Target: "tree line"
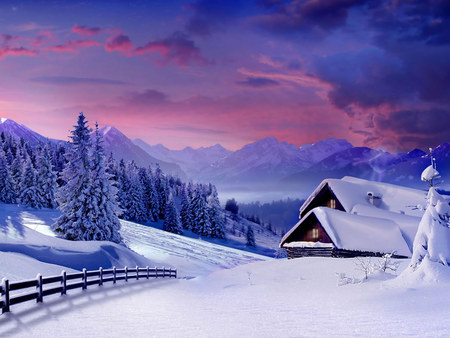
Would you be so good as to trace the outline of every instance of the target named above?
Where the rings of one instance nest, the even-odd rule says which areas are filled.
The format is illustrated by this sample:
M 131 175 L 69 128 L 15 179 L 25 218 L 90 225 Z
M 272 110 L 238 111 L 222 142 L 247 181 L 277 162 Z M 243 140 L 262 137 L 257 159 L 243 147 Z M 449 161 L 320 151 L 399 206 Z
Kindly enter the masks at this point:
M 140 167 L 133 162 L 116 161 L 111 154 L 106 157 L 104 152 L 102 136 L 99 132 L 97 125 L 94 134 L 89 127 L 84 114 L 80 113 L 77 123 L 71 133 L 70 142 L 49 142 L 32 146 L 22 138 L 18 142 L 10 135 L 2 133 L 0 137 L 0 201 L 35 208 L 58 208 L 62 213 L 52 228 L 61 237 L 72 240 L 109 240 L 115 242 L 121 242 L 119 217 L 128 220 L 142 223 L 163 220 L 163 229 L 181 235 L 186 229 L 202 236 L 218 238 L 225 238 L 223 210 L 220 206 L 217 191 L 214 185 L 186 183 L 175 177 L 164 174 L 160 168 Z

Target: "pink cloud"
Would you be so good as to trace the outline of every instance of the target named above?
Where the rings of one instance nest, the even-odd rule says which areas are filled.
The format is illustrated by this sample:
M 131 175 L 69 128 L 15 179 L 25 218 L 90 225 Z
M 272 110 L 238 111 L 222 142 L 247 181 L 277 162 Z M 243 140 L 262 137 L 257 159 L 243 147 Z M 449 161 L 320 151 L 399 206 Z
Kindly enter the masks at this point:
M 37 56 L 38 52 L 37 51 L 28 49 L 24 47 L 17 47 L 13 48 L 7 47 L 2 47 L 4 48 L 0 48 L 0 59 L 1 59 L 9 55 L 18 56 L 24 55 L 29 56 Z
M 140 55 L 157 53 L 161 55 L 162 60 L 156 62 L 157 65 L 164 66 L 172 62 L 177 65 L 183 67 L 188 67 L 190 64 L 195 63 L 201 66 L 210 64 L 211 62 L 202 57 L 199 48 L 195 45 L 194 41 L 190 40 L 186 35 L 180 32 L 176 32 L 171 36 L 165 39 L 152 41 L 143 46 L 139 47 L 134 50 L 135 53 Z
M 132 43 L 130 39 L 127 35 L 120 34 L 113 37 L 109 38 L 105 46 L 105 50 L 109 52 L 117 51 L 127 55 L 130 56 L 132 51 L 133 47 Z
M 72 29 L 72 32 L 79 34 L 81 36 L 91 36 L 99 34 L 101 31 L 102 30 L 98 27 L 89 27 L 85 25 L 80 26 L 76 24 L 75 25 Z
M 101 45 L 98 41 L 92 40 L 71 40 L 62 44 L 51 46 L 41 48 L 44 50 L 56 52 L 69 52 L 74 53 L 79 51 L 77 50 L 84 48 L 88 48 Z

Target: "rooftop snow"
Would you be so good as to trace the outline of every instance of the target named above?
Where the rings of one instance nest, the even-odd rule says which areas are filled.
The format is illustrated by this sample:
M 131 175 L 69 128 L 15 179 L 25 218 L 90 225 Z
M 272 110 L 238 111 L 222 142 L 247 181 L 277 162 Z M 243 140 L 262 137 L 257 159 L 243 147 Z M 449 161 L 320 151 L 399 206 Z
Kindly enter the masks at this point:
M 301 214 L 304 211 L 326 184 L 328 185 L 344 208 L 347 212 L 351 212 L 355 205 L 364 205 L 372 208 L 386 210 L 407 215 L 419 217 L 423 216 L 423 209 L 418 207 L 426 204 L 426 193 L 420 190 L 408 188 L 386 183 L 370 181 L 362 179 L 347 176 L 341 179 L 325 179 L 307 199 L 300 209 Z M 376 195 L 381 196 L 381 204 L 378 206 L 373 206 L 367 197 L 367 192 L 371 192 Z

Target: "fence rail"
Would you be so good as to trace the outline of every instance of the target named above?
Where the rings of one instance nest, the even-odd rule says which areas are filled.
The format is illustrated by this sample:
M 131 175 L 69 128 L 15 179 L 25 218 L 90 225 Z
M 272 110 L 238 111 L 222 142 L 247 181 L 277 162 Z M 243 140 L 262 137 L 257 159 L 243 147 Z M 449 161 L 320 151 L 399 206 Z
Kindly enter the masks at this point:
M 115 267 L 111 269 L 102 269 L 100 266 L 99 270 L 88 271 L 85 269 L 79 273 L 68 274 L 62 270 L 61 275 L 44 277 L 40 274 L 34 279 L 15 282 L 11 282 L 7 279 L 3 278 L 0 288 L 0 305 L 1 313 L 10 312 L 10 306 L 29 301 L 34 300 L 38 303 L 43 302 L 43 297 L 55 294 L 65 295 L 68 290 L 81 289 L 85 290 L 88 286 L 95 285 L 101 286 L 105 283 L 110 282 L 114 284 L 118 281 L 122 280 L 126 281 L 133 279 L 166 278 L 177 278 L 177 270 L 175 269 L 162 267 L 162 268 L 137 267 L 133 268 L 124 267 L 122 270 Z M 44 288 L 44 286 L 55 283 L 59 283 L 59 285 L 48 288 Z M 20 290 L 28 290 L 23 293 L 17 294 Z M 99 277 L 94 279 L 91 277 Z M 36 288 L 32 290 L 26 289 Z

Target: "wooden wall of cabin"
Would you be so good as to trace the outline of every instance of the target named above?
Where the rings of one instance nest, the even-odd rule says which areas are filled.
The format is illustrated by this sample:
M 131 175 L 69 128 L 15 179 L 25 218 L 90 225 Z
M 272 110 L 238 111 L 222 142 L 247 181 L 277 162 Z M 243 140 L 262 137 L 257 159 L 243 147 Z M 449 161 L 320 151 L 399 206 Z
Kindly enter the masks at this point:
M 302 213 L 301 216 L 302 218 L 311 210 L 316 207 L 326 207 L 335 209 L 345 211 L 345 210 L 335 195 L 331 190 L 327 183 L 324 187 L 311 202 L 307 207 Z
M 292 242 L 304 241 L 309 242 L 313 242 L 332 243 L 330 238 L 325 231 L 315 215 L 311 214 L 288 238 L 287 243 Z

